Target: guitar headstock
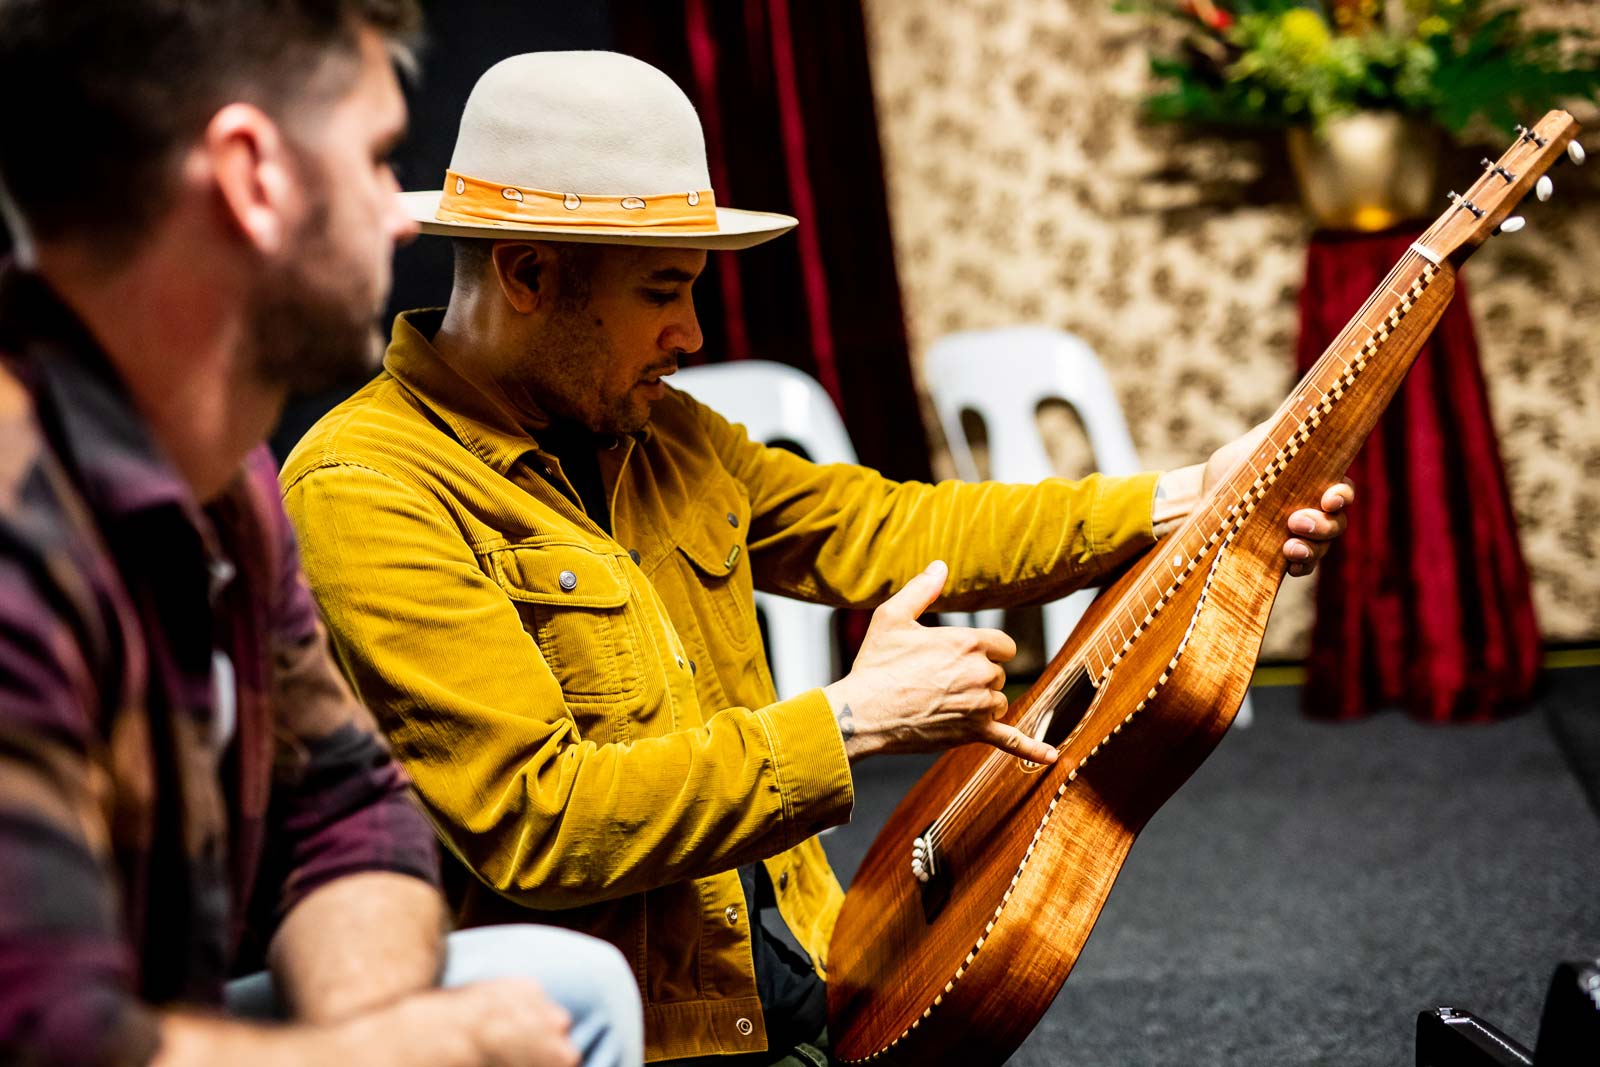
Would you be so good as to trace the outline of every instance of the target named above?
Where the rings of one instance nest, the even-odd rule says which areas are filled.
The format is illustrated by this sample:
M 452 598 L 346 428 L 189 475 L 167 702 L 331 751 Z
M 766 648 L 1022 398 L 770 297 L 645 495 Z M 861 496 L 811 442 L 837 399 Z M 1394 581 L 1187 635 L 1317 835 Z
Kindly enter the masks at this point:
M 1575 138 L 1582 127 L 1566 110 L 1551 110 L 1531 129 L 1518 126 L 1519 136 L 1496 161 L 1483 160 L 1485 171 L 1464 193 L 1449 193 L 1452 204 L 1418 242 L 1441 259 L 1450 259 L 1460 264 L 1491 236 L 1499 232 L 1515 232 L 1523 222 L 1510 214 L 1530 191 L 1536 191 L 1540 200 L 1548 199 L 1552 188 L 1545 173 L 1565 156 L 1581 164 L 1585 154 Z

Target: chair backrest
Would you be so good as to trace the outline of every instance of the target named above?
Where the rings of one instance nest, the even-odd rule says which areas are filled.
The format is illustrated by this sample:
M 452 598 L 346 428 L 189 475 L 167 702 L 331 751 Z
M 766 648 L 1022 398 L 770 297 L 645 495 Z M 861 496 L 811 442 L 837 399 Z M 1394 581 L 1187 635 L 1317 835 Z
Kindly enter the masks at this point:
M 1055 474 L 1038 427 L 1037 412 L 1041 402 L 1060 399 L 1074 408 L 1086 432 L 1097 471 L 1108 474 L 1131 474 L 1141 471 L 1119 403 L 1100 364 L 1087 344 L 1068 333 L 1043 327 L 1024 326 L 951 334 L 934 343 L 925 360 L 925 378 L 959 477 L 977 481 L 980 475 L 962 424 L 962 413 L 971 410 L 983 420 L 987 437 L 990 479 L 1012 483 L 1034 483 Z M 1046 657 L 1062 645 L 1094 597 L 1094 590 L 1083 590 L 1042 607 Z M 973 616 L 975 625 L 1001 627 L 1004 613 L 992 609 Z
M 983 419 L 987 435 L 991 479 L 1027 484 L 1054 474 L 1037 425 L 1036 413 L 1041 402 L 1058 398 L 1074 408 L 1085 429 L 1098 471 L 1108 474 L 1133 474 L 1141 470 L 1120 406 L 1101 365 L 1088 345 L 1069 333 L 1042 327 L 1023 326 L 952 334 L 937 341 L 927 353 L 924 375 L 958 474 L 969 481 L 980 476 L 961 423 L 962 411 L 971 410 Z
M 772 361 L 744 360 L 681 369 L 669 381 L 730 420 L 744 425 L 751 439 L 767 443 L 786 441 L 799 445 L 815 463 L 856 463 L 856 453 L 831 398 L 817 381 L 796 368 Z
M 686 368 L 673 375 L 672 382 L 729 420 L 743 425 L 750 439 L 768 444 L 787 442 L 800 446 L 812 461 L 820 463 L 856 463 L 856 454 L 833 402 L 818 382 L 793 367 L 770 361 L 749 360 Z M 757 589 L 754 599 L 758 614 L 766 625 L 768 658 L 776 691 L 783 700 L 835 681 L 840 667 L 834 646 L 832 607 L 792 600 Z

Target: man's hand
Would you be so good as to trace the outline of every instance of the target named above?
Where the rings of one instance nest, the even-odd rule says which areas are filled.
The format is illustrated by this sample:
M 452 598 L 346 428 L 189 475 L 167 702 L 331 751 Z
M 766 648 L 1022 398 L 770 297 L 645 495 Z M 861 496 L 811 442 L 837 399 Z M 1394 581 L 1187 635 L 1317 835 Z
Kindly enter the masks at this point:
M 995 719 L 1006 710 L 1004 663 L 1016 654 L 1015 642 L 999 630 L 956 627 L 924 627 L 915 620 L 941 595 L 949 569 L 937 560 L 876 609 L 850 674 L 824 690 L 836 715 L 850 762 L 879 753 L 936 751 L 971 742 L 983 742 L 1038 763 L 1054 763 L 1056 750 Z
M 1266 435 L 1269 426 L 1264 423 L 1215 451 L 1206 463 L 1169 471 L 1158 481 L 1154 511 L 1154 521 L 1158 537 L 1170 532 L 1239 461 L 1252 452 Z M 1308 576 L 1348 524 L 1344 510 L 1355 500 L 1355 491 L 1348 482 L 1342 482 L 1325 489 L 1317 507 L 1296 510 L 1289 518 L 1287 528 L 1290 537 L 1284 542 L 1283 551 L 1290 576 Z
M 451 1035 L 465 1043 L 463 1050 L 451 1050 L 461 1057 L 450 1062 L 495 1067 L 577 1067 L 581 1058 L 568 1038 L 571 1020 L 566 1010 L 552 1001 L 536 983 L 526 979 L 500 979 L 474 983 L 454 989 L 415 994 L 396 1003 L 391 1009 L 367 1017 L 380 1030 L 406 1019 L 405 1026 L 428 1026 L 441 1035 Z
M 298 1067 L 342 1067 L 370 1063 L 401 1067 L 577 1067 L 581 1058 L 568 1037 L 571 1017 L 530 980 L 503 979 L 476 983 L 449 990 L 428 990 L 401 997 L 386 1006 L 331 1025 L 299 1024 L 269 1026 L 185 1012 L 167 1012 L 161 1019 L 160 1048 L 151 1067 L 211 1067 L 216 1064 L 245 1067 L 294 1064 Z

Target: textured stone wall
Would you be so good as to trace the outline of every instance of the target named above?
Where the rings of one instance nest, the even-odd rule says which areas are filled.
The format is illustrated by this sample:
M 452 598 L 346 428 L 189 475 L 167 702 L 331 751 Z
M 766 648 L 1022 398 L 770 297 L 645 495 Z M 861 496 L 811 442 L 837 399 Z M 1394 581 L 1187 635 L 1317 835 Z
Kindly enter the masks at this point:
M 1138 119 L 1149 45 L 1160 30 L 1096 0 L 865 0 L 897 255 L 915 359 L 944 332 L 1028 322 L 1059 326 L 1083 337 L 1100 353 L 1122 401 L 1142 460 L 1152 467 L 1193 462 L 1274 410 L 1292 383 L 1295 306 L 1309 226 L 1295 199 L 1280 146 L 1258 142 L 1196 142 L 1177 129 L 1146 127 Z M 1555 203 L 1529 206 L 1529 229 L 1486 246 L 1465 271 L 1543 632 L 1552 641 L 1600 637 L 1600 221 L 1600 161 L 1585 172 L 1563 167 Z M 1289 581 L 1267 635 L 1266 656 L 1295 657 L 1304 651 L 1310 620 L 1310 580 Z M 1546 1 L 1528 6 L 1533 18 L 1587 21 L 1600 31 L 1600 4 Z M 1045 419 L 1067 471 L 1082 460 L 1069 419 Z M 1600 157 L 1600 124 L 1591 123 L 1587 141 Z

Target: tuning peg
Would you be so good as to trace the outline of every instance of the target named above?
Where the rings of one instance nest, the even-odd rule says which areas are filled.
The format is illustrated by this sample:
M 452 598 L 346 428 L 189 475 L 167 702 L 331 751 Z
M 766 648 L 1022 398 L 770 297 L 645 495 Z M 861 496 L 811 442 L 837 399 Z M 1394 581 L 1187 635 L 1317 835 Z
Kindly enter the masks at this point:
M 1568 143 L 1567 148 L 1567 152 L 1569 157 L 1574 164 L 1581 165 L 1586 161 L 1586 153 L 1582 146 L 1576 139 Z
M 1537 181 L 1535 190 L 1538 200 L 1542 202 L 1547 202 L 1553 194 L 1553 182 L 1548 175 L 1543 175 Z
M 1496 229 L 1496 233 L 1514 233 L 1523 229 L 1526 224 L 1525 218 L 1521 216 L 1510 216 L 1504 220 Z

